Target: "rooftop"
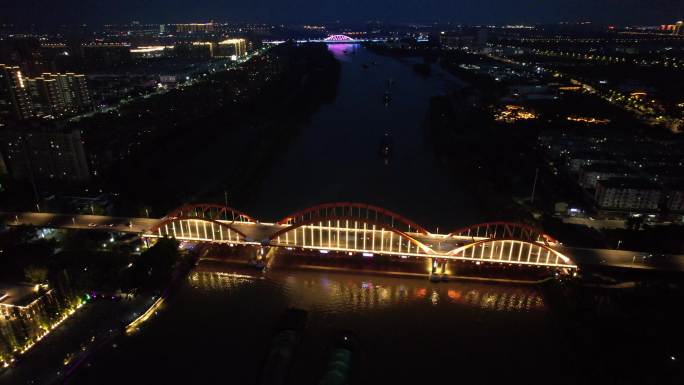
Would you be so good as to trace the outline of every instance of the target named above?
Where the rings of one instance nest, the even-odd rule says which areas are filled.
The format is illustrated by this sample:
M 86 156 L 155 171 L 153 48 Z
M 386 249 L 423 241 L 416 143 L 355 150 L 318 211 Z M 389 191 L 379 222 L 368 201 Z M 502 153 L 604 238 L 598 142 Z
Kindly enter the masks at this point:
M 668 190 L 673 191 L 684 191 L 684 180 L 677 180 L 679 181 L 675 181 L 665 184 L 665 188 Z
M 660 190 L 658 185 L 648 180 L 640 178 L 627 178 L 620 177 L 616 178 L 612 178 L 605 180 L 598 181 L 598 185 L 604 188 L 614 188 L 629 189 L 652 190 Z
M 41 296 L 37 289 L 37 285 L 25 283 L 14 284 L 0 283 L 0 305 L 17 306 L 23 307 L 27 306 Z
M 581 168 L 585 172 L 593 172 L 614 173 L 619 173 L 626 174 L 631 172 L 630 168 L 622 164 L 612 163 L 592 163 L 594 164 L 587 165 Z

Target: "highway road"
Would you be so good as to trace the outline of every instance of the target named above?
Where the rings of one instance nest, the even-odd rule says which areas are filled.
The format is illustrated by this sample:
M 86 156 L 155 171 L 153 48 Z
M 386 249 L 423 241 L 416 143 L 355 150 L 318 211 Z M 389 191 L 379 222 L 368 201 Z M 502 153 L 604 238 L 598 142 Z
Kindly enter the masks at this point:
M 151 228 L 161 220 L 156 218 L 122 217 L 114 217 L 94 215 L 76 215 L 28 212 L 12 213 L 0 213 L 0 223 L 10 226 L 25 225 L 32 225 L 38 227 L 93 230 L 142 234 Z M 684 255 L 662 255 L 653 253 L 606 249 L 573 248 L 558 245 L 553 248 L 571 258 L 580 266 L 601 266 L 636 269 L 684 272 Z M 263 242 L 268 240 L 270 235 L 288 226 L 268 223 L 244 223 L 234 222 L 233 226 L 244 233 L 250 239 L 257 242 Z M 448 250 L 463 242 L 463 240 L 449 238 L 443 235 L 415 235 L 420 241 L 436 250 Z
M 5 224 L 10 226 L 25 225 L 32 225 L 38 227 L 73 229 L 106 230 L 106 231 L 132 233 L 142 233 L 156 224 L 160 220 L 153 218 L 132 218 L 114 217 L 95 215 L 73 215 L 46 213 L 34 213 L 0 213 L 0 221 Z
M 564 223 L 580 225 L 600 230 L 601 229 L 626 229 L 626 220 L 604 219 L 595 219 L 579 217 L 569 217 L 567 218 L 561 218 Z

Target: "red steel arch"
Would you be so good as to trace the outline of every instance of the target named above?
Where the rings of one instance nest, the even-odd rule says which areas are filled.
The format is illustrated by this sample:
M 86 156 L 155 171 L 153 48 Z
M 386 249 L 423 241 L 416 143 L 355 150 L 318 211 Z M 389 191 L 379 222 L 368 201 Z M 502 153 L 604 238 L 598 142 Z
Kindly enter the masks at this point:
M 168 227 L 170 225 L 184 221 L 195 221 L 208 223 L 219 227 L 227 229 L 235 233 L 244 240 L 247 240 L 247 236 L 241 231 L 234 228 L 234 227 L 227 223 L 212 219 L 197 217 L 168 217 L 161 220 L 151 228 L 148 231 L 153 235 L 158 234 L 164 237 L 164 235 L 178 238 L 185 239 L 185 236 L 179 236 L 172 234 Z M 194 237 L 188 236 L 187 239 L 198 238 L 200 237 Z
M 551 244 L 559 243 L 556 239 L 546 234 L 538 228 L 520 223 L 499 221 L 487 222 L 468 226 L 452 231 L 448 236 L 461 236 L 477 238 L 481 237 L 484 238 L 498 239 L 507 238 L 535 242 L 553 243 Z
M 351 221 L 362 223 L 376 227 L 375 231 L 386 231 L 391 232 L 405 239 L 422 251 L 426 255 L 431 255 L 435 254 L 434 250 L 411 236 L 405 232 L 395 228 L 388 226 L 384 223 L 351 216 L 333 216 L 329 217 L 317 217 L 304 220 L 293 223 L 289 226 L 278 231 L 270 236 L 271 243 L 279 237 L 296 229 L 302 227 L 314 225 L 314 226 L 324 222 Z M 404 254 L 402 253 L 398 252 L 395 254 Z M 322 249 L 327 247 L 321 246 Z
M 252 217 L 238 210 L 224 205 L 208 203 L 197 203 L 184 205 L 175 209 L 165 216 L 164 218 L 186 217 L 192 217 L 219 220 L 256 223 L 259 222 Z
M 383 208 L 365 203 L 343 202 L 336 202 L 317 205 L 301 210 L 289 215 L 277 222 L 277 224 L 286 225 L 291 225 L 302 221 L 306 221 L 312 219 L 320 220 L 333 218 L 338 219 L 342 217 L 349 219 L 372 221 L 403 232 L 415 232 L 427 235 L 429 233 L 426 229 L 414 222 L 399 214 Z M 398 228 L 398 225 L 405 228 Z

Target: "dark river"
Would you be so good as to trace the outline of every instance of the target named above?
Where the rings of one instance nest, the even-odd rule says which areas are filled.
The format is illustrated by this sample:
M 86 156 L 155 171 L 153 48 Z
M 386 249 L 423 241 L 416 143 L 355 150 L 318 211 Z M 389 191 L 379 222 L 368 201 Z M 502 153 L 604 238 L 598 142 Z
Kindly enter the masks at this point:
M 467 197 L 468 186 L 452 183 L 446 172 L 437 164 L 433 148 L 424 126 L 430 98 L 461 86 L 462 82 L 434 65 L 432 75 L 426 78 L 420 76 L 411 68 L 419 59 L 394 59 L 372 53 L 358 45 L 329 45 L 331 51 L 341 63 L 341 79 L 335 101 L 322 107 L 300 131 L 298 136 L 290 143 L 262 183 L 261 191 L 252 199 L 253 205 L 245 208 L 247 212 L 264 221 L 274 221 L 293 211 L 321 203 L 340 201 L 362 202 L 377 205 L 400 213 L 434 231 L 439 225 L 442 229 L 475 223 L 479 219 Z M 392 152 L 388 162 L 380 155 L 380 146 L 385 133 L 389 133 L 392 144 Z M 386 105 L 384 95 L 388 89 L 392 99 Z M 395 81 L 388 88 L 388 79 Z
M 82 368 L 74 380 L 79 384 L 153 384 L 174 383 L 197 384 L 254 384 L 269 346 L 278 317 L 289 305 L 309 311 L 307 327 L 292 370 L 290 384 L 317 384 L 325 367 L 332 334 L 341 330 L 353 330 L 359 338 L 360 356 L 356 384 L 373 384 L 434 383 L 452 377 L 456 383 L 497 383 L 523 377 L 528 384 L 545 383 L 549 376 L 558 379 L 564 365 L 563 349 L 548 319 L 550 314 L 536 286 L 510 286 L 459 282 L 434 284 L 426 280 L 298 271 L 272 271 L 265 277 L 250 276 L 243 271 L 237 276 L 221 265 L 203 263 L 188 278 L 180 292 L 169 301 L 158 315 L 147 322 L 139 332 L 122 340 L 117 347 L 97 356 L 90 367 Z

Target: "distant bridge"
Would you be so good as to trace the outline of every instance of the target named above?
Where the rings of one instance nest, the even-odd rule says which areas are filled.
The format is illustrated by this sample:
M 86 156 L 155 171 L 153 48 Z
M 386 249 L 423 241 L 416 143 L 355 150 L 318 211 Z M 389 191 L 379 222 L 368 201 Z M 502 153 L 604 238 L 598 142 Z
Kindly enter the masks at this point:
M 331 43 L 345 43 L 356 42 L 357 40 L 348 36 L 340 34 L 335 34 L 337 35 L 331 35 L 324 39 L 323 40 L 324 42 Z
M 353 44 L 367 42 L 386 42 L 389 38 L 379 38 L 351 37 L 346 35 L 340 34 L 334 34 L 325 38 L 315 39 L 300 39 L 295 41 L 298 43 L 302 43 L 315 42 L 329 44 Z M 286 42 L 284 41 L 266 41 L 263 43 L 270 44 L 278 44 Z
M 172 237 L 182 241 L 284 248 L 292 250 L 314 250 L 329 254 L 341 253 L 371 257 L 377 255 L 431 259 L 433 266 L 444 265 L 449 261 L 555 268 L 567 272 L 577 269 L 578 263 L 611 266 L 684 271 L 684 256 L 672 256 L 664 263 L 650 259 L 649 254 L 619 250 L 568 248 L 536 227 L 524 224 L 507 222 L 490 222 L 464 227 L 447 234 L 436 234 L 397 213 L 369 204 L 346 202 L 338 202 L 314 206 L 293 213 L 274 223 L 264 223 L 247 214 L 232 208 L 215 204 L 190 204 L 175 209 L 161 219 L 147 218 L 117 218 L 104 216 L 39 213 L 0 213 L 0 220 L 8 225 L 29 224 L 42 227 L 86 229 L 136 233 L 149 240 L 164 237 Z

